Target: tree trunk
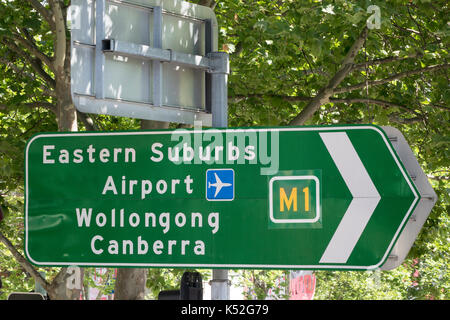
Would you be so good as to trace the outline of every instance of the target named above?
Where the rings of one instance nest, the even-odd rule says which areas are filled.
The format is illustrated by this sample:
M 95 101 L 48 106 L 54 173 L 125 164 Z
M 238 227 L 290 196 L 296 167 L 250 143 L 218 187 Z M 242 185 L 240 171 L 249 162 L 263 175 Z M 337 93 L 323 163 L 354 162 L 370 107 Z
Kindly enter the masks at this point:
M 114 300 L 143 300 L 145 296 L 146 283 L 147 277 L 147 269 L 137 268 L 124 268 L 122 269 L 118 269 L 116 281 L 115 286 L 115 291 Z M 149 120 L 141 120 L 141 130 L 147 130 L 166 129 L 169 127 L 169 123 L 165 122 Z
M 149 120 L 141 120 L 141 129 L 144 130 L 149 130 L 166 129 L 168 128 L 170 123 L 169 122 L 165 122 Z
M 115 286 L 114 297 L 115 300 L 144 300 L 147 276 L 147 269 L 143 268 L 123 268 L 118 270 Z
M 71 100 L 58 101 L 58 114 L 57 118 L 58 122 L 58 131 L 62 132 L 67 131 L 74 131 L 74 132 L 78 131 L 77 120 L 77 113 L 75 107 Z
M 77 118 L 77 112 L 72 100 L 71 94 L 70 73 L 65 73 L 63 68 L 61 66 L 59 75 L 57 75 L 56 87 L 55 89 L 57 96 L 57 113 L 58 131 L 64 132 L 65 131 L 78 131 Z
M 77 112 L 72 100 L 71 94 L 70 71 L 70 54 L 67 50 L 67 44 L 65 34 L 65 26 L 59 3 L 52 1 L 52 5 L 55 9 L 55 16 L 57 28 L 55 47 L 54 67 L 55 71 L 55 82 L 56 84 L 55 91 L 57 99 L 56 105 L 57 105 L 56 115 L 58 126 L 58 132 L 70 131 L 74 132 L 78 131 L 77 116 Z M 50 298 L 56 300 L 79 300 L 81 296 L 83 280 L 78 286 L 68 286 L 68 279 L 72 275 L 67 272 L 67 268 L 63 268 L 53 280 L 50 286 L 51 287 Z M 81 279 L 84 279 L 84 269 L 81 269 Z
M 297 125 L 304 125 L 306 121 L 310 119 L 319 108 L 323 105 L 329 103 L 331 97 L 334 93 L 335 88 L 341 83 L 352 69 L 353 67 L 355 58 L 359 51 L 363 45 L 368 34 L 368 28 L 364 27 L 358 38 L 357 38 L 341 63 L 341 67 L 329 81 L 327 85 L 321 89 L 318 93 L 303 109 L 295 118 L 291 120 L 290 125 L 294 126 Z
M 68 278 L 71 277 L 71 274 L 67 272 L 67 268 L 62 268 L 61 270 L 51 283 L 51 290 L 49 293 L 50 299 L 55 300 L 80 300 L 82 289 L 83 277 L 84 273 L 82 268 L 81 270 L 81 283 L 79 288 L 69 289 L 67 285 Z

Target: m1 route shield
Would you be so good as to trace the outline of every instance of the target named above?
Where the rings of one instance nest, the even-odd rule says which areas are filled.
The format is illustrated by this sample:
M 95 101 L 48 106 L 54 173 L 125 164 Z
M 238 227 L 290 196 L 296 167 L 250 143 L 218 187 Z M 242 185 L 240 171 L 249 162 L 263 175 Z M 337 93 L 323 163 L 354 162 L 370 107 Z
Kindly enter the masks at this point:
M 347 126 L 270 128 L 195 129 L 118 132 L 47 133 L 36 135 L 28 142 L 25 153 L 25 252 L 29 260 L 36 265 L 51 266 L 76 265 L 80 266 L 230 268 L 341 269 L 373 269 L 382 266 L 421 197 L 383 130 L 375 125 Z

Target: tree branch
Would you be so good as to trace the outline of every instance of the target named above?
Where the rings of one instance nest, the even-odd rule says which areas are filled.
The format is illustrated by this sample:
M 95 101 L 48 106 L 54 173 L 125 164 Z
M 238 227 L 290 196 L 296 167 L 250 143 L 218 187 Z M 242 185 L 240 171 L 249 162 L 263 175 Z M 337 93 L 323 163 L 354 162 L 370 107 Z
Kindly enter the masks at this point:
M 42 68 L 42 64 L 40 60 L 36 59 L 32 60 L 29 60 L 30 64 L 32 67 L 43 79 L 52 89 L 55 89 L 56 85 L 56 81 Z
M 229 102 L 233 103 L 237 103 L 243 100 L 246 100 L 250 98 L 256 98 L 260 99 L 269 98 L 277 98 L 287 102 L 302 102 L 309 101 L 313 99 L 312 97 L 302 96 L 287 96 L 271 94 L 249 94 L 247 95 L 236 95 L 228 97 Z
M 389 120 L 389 121 L 398 123 L 403 124 L 410 124 L 424 121 L 424 118 L 419 116 L 417 116 L 413 118 L 402 118 L 397 114 L 391 114 L 388 116 Z
M 27 0 L 39 14 L 41 14 L 45 20 L 49 25 L 52 31 L 56 31 L 56 27 L 54 19 L 50 9 L 45 8 L 41 3 L 40 1 L 36 0 Z
M 7 40 L 2 41 L 7 45 L 9 50 L 10 50 L 29 62 L 29 63 L 36 73 L 38 73 L 49 86 L 54 89 L 56 85 L 55 80 L 43 69 L 42 65 L 42 61 L 38 58 L 34 58 L 28 54 L 19 47 L 13 42 Z
M 32 108 L 36 108 L 40 107 L 45 108 L 55 113 L 56 113 L 56 106 L 51 103 L 47 102 L 32 102 L 28 103 L 23 103 L 19 105 L 22 106 Z M 0 103 L 0 110 L 5 111 L 10 107 L 8 104 Z
M 408 33 L 413 33 L 419 35 L 420 35 L 420 32 L 416 30 L 409 28 L 405 28 L 400 26 L 391 18 L 390 20 L 393 26 L 400 30 L 405 32 Z
M 0 58 L 0 62 L 2 63 L 9 68 L 16 74 L 19 76 L 24 76 L 32 81 L 37 81 L 36 76 L 33 74 L 27 72 L 23 69 L 21 69 L 13 63 L 12 62 L 1 57 Z M 42 90 L 45 95 L 52 97 L 56 97 L 55 93 L 50 89 L 46 87 L 42 84 L 39 88 Z M 50 85 L 54 84 L 54 81 L 51 77 L 52 82 L 50 82 Z
M 368 28 L 364 26 L 364 28 L 350 49 L 342 62 L 341 67 L 336 73 L 329 81 L 327 85 L 319 91 L 319 92 L 290 123 L 290 125 L 303 125 L 308 119 L 312 117 L 314 113 L 318 110 L 320 106 L 329 102 L 329 98 L 333 95 L 335 88 L 339 85 L 352 69 L 354 60 L 357 54 L 363 45 L 368 34 Z
M 374 104 L 379 105 L 383 107 L 396 108 L 407 111 L 407 112 L 411 112 L 417 115 L 419 115 L 415 111 L 405 106 L 390 102 L 382 100 L 367 98 L 343 98 L 345 99 L 337 98 L 329 98 L 330 102 L 335 103 L 344 103 L 346 104 L 359 103 Z
M 0 232 L 0 242 L 4 244 L 15 258 L 17 261 L 25 270 L 27 272 L 48 292 L 51 292 L 52 290 L 50 285 L 40 274 L 29 261 L 25 259 L 22 255 L 6 237 Z
M 53 66 L 53 60 L 38 49 L 34 42 L 31 42 L 23 37 L 16 33 L 12 33 L 11 35 L 13 40 L 20 44 L 26 49 L 30 52 L 29 53 L 33 55 L 44 63 L 53 71 L 54 71 Z
M 211 0 L 200 0 L 198 4 L 201 5 L 209 7 L 214 10 L 215 7 L 217 3 L 215 2 L 217 1 Z
M 443 105 L 435 103 L 433 104 L 430 105 L 430 106 L 442 109 L 448 111 L 450 111 L 450 107 Z
M 445 69 L 450 67 L 450 64 L 444 64 L 440 65 L 434 65 L 423 68 L 412 70 L 407 71 L 396 74 L 393 75 L 384 79 L 375 80 L 371 81 L 358 83 L 358 84 L 346 87 L 334 89 L 333 94 L 337 94 L 349 92 L 356 90 L 359 90 L 368 86 L 375 86 L 384 84 L 392 81 L 397 80 L 410 76 L 426 72 L 430 72 Z
M 53 66 L 54 70 L 58 73 L 64 73 L 64 68 L 66 57 L 66 44 L 67 46 L 66 37 L 66 29 L 64 16 L 59 0 L 48 0 L 54 14 L 55 20 L 56 30 L 55 35 L 56 37 L 54 47 L 54 59 Z
M 97 125 L 94 122 L 91 117 L 90 117 L 85 113 L 77 111 L 77 117 L 82 121 L 85 126 L 87 131 L 99 131 L 99 129 Z
M 371 66 L 383 64 L 387 63 L 400 61 L 421 57 L 423 54 L 419 52 L 412 54 L 405 57 L 392 57 L 394 56 L 384 58 L 376 59 L 369 61 L 357 64 L 354 64 L 352 71 L 363 69 L 369 66 Z
M 39 59 L 35 58 L 29 54 L 25 51 L 24 51 L 13 42 L 9 41 L 5 39 L 0 40 L 0 41 L 6 45 L 10 51 L 14 53 L 21 58 L 27 61 L 37 74 L 39 74 L 48 85 L 51 89 L 55 87 L 55 82 L 52 77 L 45 72 L 42 67 L 42 63 Z M 8 62 L 4 63 L 10 67 L 10 68 L 14 70 L 19 74 L 24 74 L 28 76 L 31 80 L 36 80 L 36 76 L 24 72 L 23 70 L 18 72 L 19 68 L 13 68 L 14 64 Z M 46 88 L 42 90 L 48 90 L 48 95 L 53 96 L 53 94 L 50 89 Z M 0 57 L 1 61 L 6 61 L 6 60 Z

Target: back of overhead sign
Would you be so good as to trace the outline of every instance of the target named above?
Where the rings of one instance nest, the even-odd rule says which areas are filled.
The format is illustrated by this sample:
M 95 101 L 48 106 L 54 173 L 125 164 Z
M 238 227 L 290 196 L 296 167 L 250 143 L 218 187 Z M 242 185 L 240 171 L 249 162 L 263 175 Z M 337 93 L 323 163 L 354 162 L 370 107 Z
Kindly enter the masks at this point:
M 218 50 L 218 30 L 216 17 L 210 8 L 176 0 L 73 0 L 70 11 L 71 31 L 71 88 L 73 101 L 78 110 L 82 112 L 130 117 L 144 119 L 192 124 L 195 121 L 201 121 L 206 125 L 211 125 L 211 111 L 208 99 L 210 87 L 210 60 L 207 55 Z

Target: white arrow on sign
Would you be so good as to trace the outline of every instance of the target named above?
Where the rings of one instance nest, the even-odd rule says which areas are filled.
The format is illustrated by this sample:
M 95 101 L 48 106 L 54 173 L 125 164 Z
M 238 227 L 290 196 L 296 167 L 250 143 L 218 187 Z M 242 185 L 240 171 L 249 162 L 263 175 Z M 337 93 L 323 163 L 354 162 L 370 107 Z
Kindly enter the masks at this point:
M 322 139 L 353 197 L 350 204 L 320 260 L 320 263 L 346 263 L 360 237 L 378 204 L 381 198 L 349 138 L 345 132 L 328 132 L 319 134 Z

